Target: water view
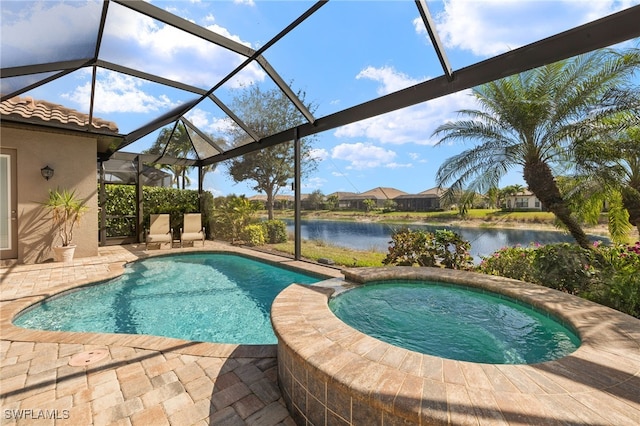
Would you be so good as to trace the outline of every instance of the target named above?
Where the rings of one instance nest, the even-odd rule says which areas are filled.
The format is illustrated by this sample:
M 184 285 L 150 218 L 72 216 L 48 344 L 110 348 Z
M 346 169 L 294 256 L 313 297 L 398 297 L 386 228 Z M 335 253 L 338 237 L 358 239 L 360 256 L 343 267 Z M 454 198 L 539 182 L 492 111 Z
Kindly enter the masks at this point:
M 393 232 L 408 225 L 363 222 L 352 222 L 317 220 L 301 220 L 301 227 L 302 238 L 306 240 L 322 240 L 338 246 L 361 250 L 371 250 L 386 252 Z M 497 229 L 454 227 L 439 225 L 409 225 L 408 227 L 413 230 L 423 230 L 432 232 L 439 229 L 448 229 L 454 231 L 472 244 L 470 252 L 476 261 L 479 261 L 481 256 L 487 256 L 503 247 L 520 245 L 527 246 L 532 243 L 544 244 L 575 241 L 570 235 L 557 231 L 549 231 L 518 229 Z M 608 241 L 607 237 L 599 236 L 590 236 L 591 241 Z M 287 221 L 288 231 L 293 232 L 293 221 Z

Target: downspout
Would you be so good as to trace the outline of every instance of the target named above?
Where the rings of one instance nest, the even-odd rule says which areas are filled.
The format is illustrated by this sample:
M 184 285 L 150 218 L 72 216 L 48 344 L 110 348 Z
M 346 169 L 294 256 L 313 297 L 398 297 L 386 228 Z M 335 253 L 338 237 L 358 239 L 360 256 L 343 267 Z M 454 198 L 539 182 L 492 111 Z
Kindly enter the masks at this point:
M 99 203 L 99 213 L 100 211 L 99 220 L 99 246 L 106 246 L 106 212 L 105 203 L 106 199 L 105 176 L 105 169 L 103 160 L 99 160 L 98 169 L 99 167 L 99 195 L 98 199 Z

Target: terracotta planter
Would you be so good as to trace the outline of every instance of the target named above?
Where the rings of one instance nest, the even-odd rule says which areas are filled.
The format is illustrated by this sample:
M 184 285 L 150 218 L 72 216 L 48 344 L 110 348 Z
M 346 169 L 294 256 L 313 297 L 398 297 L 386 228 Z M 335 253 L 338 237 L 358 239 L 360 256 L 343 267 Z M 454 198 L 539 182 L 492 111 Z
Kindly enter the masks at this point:
M 57 246 L 53 248 L 54 254 L 54 260 L 57 262 L 65 262 L 65 263 L 73 261 L 74 254 L 76 245 L 70 245 L 68 246 Z

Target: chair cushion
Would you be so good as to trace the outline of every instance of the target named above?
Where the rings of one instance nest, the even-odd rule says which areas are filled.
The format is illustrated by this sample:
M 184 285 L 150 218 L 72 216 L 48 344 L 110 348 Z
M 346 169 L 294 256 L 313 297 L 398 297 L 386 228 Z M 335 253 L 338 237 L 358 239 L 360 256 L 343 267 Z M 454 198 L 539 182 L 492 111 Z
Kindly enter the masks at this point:
M 146 241 L 147 243 L 156 242 L 171 242 L 172 238 L 171 234 L 167 233 L 165 234 L 148 234 L 146 237 Z
M 195 240 L 199 240 L 203 239 L 204 235 L 202 232 L 194 232 L 190 233 L 183 233 L 181 237 L 182 240 L 190 241 Z

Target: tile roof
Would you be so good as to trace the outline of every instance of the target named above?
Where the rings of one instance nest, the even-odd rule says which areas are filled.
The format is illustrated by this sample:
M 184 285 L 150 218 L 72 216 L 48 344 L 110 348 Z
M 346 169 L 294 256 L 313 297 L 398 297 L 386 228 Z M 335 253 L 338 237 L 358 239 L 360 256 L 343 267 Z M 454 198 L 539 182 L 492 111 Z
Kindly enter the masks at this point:
M 388 199 L 392 199 L 398 197 L 398 196 L 407 194 L 406 192 L 399 190 L 395 188 L 383 187 L 377 187 L 370 190 L 357 195 L 368 198 L 383 199 L 381 200 Z
M 55 124 L 52 122 L 58 122 L 62 127 L 77 130 L 86 130 L 89 119 L 89 115 L 63 106 L 46 101 L 40 100 L 35 100 L 30 97 L 14 97 L 0 103 L 0 114 L 4 120 L 12 120 L 32 123 L 37 124 Z M 94 129 L 117 134 L 119 130 L 116 123 L 98 118 L 94 117 L 92 121 L 92 126 Z

